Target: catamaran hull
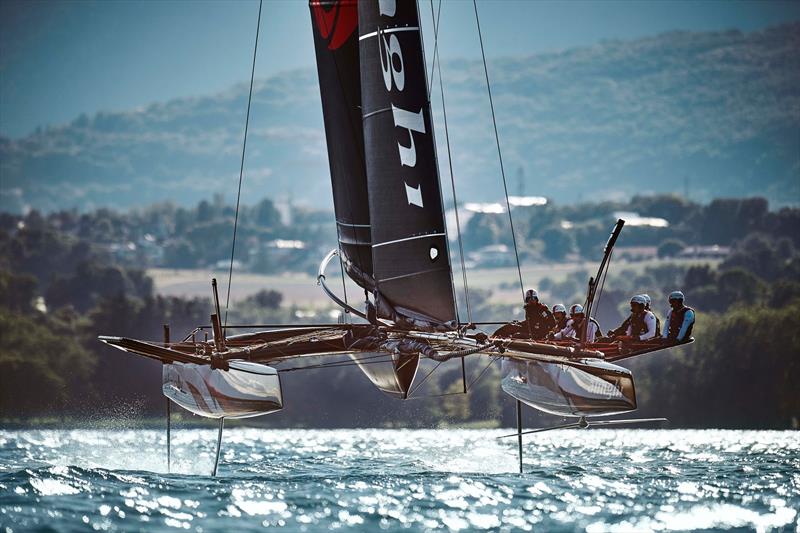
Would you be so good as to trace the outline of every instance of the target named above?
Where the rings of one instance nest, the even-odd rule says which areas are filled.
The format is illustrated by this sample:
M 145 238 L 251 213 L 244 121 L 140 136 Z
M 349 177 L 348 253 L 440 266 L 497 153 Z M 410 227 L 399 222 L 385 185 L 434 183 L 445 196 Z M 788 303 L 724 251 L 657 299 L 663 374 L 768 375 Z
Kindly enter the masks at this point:
M 552 362 L 547 361 L 507 359 L 503 361 L 501 386 L 506 393 L 528 405 L 541 411 L 560 416 L 571 416 L 575 417 L 609 415 L 627 412 L 637 409 L 636 399 L 633 377 L 629 370 L 600 360 L 583 359 L 574 361 Z
M 230 369 L 226 371 L 213 369 L 209 366 L 190 363 L 177 363 L 163 365 L 163 382 L 162 389 L 165 396 L 187 410 L 200 416 L 212 418 L 245 418 L 265 415 L 282 409 L 283 403 L 281 384 L 278 372 L 273 368 L 265 365 L 239 361 L 230 363 Z

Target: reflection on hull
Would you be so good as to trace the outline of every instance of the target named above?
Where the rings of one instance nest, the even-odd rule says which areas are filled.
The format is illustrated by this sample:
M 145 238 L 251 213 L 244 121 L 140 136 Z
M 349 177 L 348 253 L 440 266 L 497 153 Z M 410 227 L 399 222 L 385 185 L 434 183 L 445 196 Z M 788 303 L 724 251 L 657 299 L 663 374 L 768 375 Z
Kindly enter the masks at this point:
M 391 396 L 403 399 L 407 398 L 408 392 L 417 371 L 419 360 L 419 354 L 402 354 L 386 352 L 359 352 L 350 354 L 351 358 L 368 378 L 377 388 Z
M 164 395 L 182 407 L 198 415 L 213 418 L 247 418 L 271 413 L 282 409 L 283 405 L 281 385 L 277 371 L 273 368 L 260 364 L 239 361 L 231 363 L 228 371 L 213 369 L 208 365 L 200 365 L 189 363 L 164 364 L 162 373 Z
M 632 374 L 629 370 L 600 360 L 580 359 L 582 360 L 557 362 L 504 360 L 502 369 L 503 377 L 501 383 L 503 390 L 515 398 L 536 409 L 559 416 L 588 416 L 609 415 L 636 410 L 636 398 Z

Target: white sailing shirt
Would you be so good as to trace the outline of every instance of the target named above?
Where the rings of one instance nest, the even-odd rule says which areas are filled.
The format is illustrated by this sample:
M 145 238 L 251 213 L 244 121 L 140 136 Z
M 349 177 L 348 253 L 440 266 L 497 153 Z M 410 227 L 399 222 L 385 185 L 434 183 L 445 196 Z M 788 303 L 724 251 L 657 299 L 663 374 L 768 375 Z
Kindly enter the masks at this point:
M 583 323 L 583 320 L 580 325 L 576 326 L 573 319 L 569 319 L 565 327 L 560 331 L 554 335 L 554 339 L 559 340 L 564 340 L 572 338 L 578 338 L 580 333 L 578 330 Z M 588 342 L 592 342 L 596 339 L 598 332 L 598 328 L 597 323 L 593 320 L 589 320 L 587 328 L 587 336 Z

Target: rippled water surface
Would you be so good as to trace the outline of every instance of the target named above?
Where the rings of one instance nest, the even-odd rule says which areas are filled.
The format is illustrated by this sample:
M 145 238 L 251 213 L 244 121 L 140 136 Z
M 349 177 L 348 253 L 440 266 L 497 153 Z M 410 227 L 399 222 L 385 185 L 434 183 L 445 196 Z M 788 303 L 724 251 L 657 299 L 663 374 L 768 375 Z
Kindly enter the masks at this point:
M 216 434 L 215 430 L 183 430 L 174 431 L 172 473 L 166 473 L 165 435 L 157 431 L 0 431 L 0 525 L 15 531 L 35 528 L 123 530 L 242 530 L 273 526 L 312 531 L 339 529 L 366 530 L 501 529 L 512 530 L 686 530 L 691 529 L 798 530 L 800 501 L 800 433 L 792 432 L 617 430 L 555 431 L 526 439 L 524 475 L 517 474 L 516 439 L 497 440 L 501 430 L 286 430 L 230 429 L 225 432 L 219 477 L 210 478 Z

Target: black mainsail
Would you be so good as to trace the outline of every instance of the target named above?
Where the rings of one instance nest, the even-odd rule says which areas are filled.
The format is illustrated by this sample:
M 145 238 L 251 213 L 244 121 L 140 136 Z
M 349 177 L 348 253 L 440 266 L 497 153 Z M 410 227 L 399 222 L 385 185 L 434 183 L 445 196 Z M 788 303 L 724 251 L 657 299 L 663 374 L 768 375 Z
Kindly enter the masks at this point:
M 341 255 L 349 276 L 363 288 L 373 289 L 369 206 L 361 109 L 360 65 L 359 61 L 357 0 L 310 0 L 310 6 L 324 120 L 338 234 Z
M 376 0 L 358 2 L 361 104 L 371 226 L 373 273 L 377 288 L 376 297 L 379 316 L 395 319 L 409 318 L 418 324 L 440 325 L 455 320 L 456 316 L 441 192 L 439 180 L 417 6 L 415 1 Z
M 378 317 L 414 327 L 439 327 L 457 319 L 427 85 L 424 59 L 416 2 L 387 0 L 310 0 L 312 20 L 340 249 L 349 276 L 361 286 L 373 292 Z

